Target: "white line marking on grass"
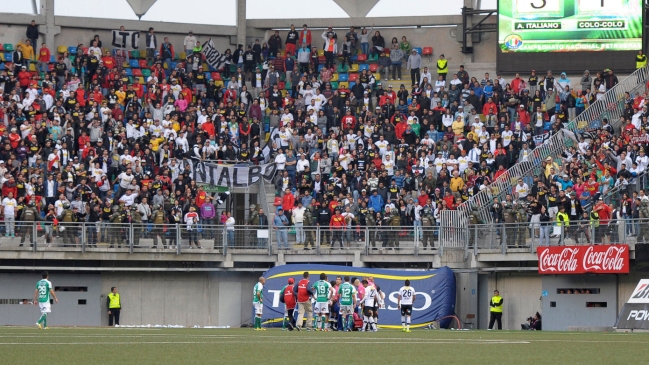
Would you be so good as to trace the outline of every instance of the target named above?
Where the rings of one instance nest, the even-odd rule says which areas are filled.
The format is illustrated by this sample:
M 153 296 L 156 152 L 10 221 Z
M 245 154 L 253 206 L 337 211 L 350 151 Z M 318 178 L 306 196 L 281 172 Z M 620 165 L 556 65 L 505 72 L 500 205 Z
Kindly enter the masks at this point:
M 184 345 L 191 344 L 207 344 L 211 345 L 232 344 L 244 344 L 255 343 L 258 341 L 222 341 L 216 342 L 194 341 L 147 341 L 145 342 L 22 342 L 0 343 L 0 346 L 7 345 L 11 346 L 32 345 L 69 345 L 74 346 L 97 345 L 136 345 L 163 344 L 167 345 L 172 344 Z M 397 344 L 401 345 L 416 344 L 429 344 L 432 342 L 418 341 L 370 341 L 355 341 L 343 340 L 341 341 L 308 341 L 300 343 L 327 344 L 362 344 L 366 345 L 373 344 Z M 523 341 L 487 341 L 477 341 L 469 343 L 473 344 L 528 344 L 531 342 Z M 275 344 L 289 345 L 292 346 L 294 344 L 284 341 L 264 341 L 264 344 L 270 343 Z M 435 344 L 458 344 L 454 340 L 435 342 Z

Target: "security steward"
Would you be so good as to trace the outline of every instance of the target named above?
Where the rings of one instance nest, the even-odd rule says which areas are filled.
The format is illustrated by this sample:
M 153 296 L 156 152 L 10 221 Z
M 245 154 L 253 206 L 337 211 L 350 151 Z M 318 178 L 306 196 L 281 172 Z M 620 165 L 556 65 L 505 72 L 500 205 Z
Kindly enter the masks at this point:
M 121 303 L 120 296 L 118 292 L 116 287 L 112 287 L 110 292 L 107 297 L 107 303 L 109 319 L 109 326 L 113 326 L 113 322 L 115 326 L 119 326 L 121 307 Z
M 559 226 L 561 230 L 561 234 L 558 245 L 563 245 L 564 241 L 567 237 L 567 232 L 568 232 L 567 228 L 569 228 L 570 224 L 570 220 L 569 215 L 565 213 L 565 207 L 566 206 L 563 205 L 559 206 L 559 212 L 556 217 L 557 222 L 557 226 Z
M 498 326 L 498 330 L 502 330 L 502 322 L 503 302 L 503 298 L 499 295 L 499 291 L 495 289 L 494 295 L 491 299 L 490 304 L 490 320 L 488 330 L 492 330 L 495 322 L 497 321 Z
M 448 60 L 446 59 L 445 58 L 444 54 L 441 54 L 439 59 L 437 61 L 437 66 L 438 76 L 442 76 L 443 80 L 446 81 L 446 79 L 448 72 Z

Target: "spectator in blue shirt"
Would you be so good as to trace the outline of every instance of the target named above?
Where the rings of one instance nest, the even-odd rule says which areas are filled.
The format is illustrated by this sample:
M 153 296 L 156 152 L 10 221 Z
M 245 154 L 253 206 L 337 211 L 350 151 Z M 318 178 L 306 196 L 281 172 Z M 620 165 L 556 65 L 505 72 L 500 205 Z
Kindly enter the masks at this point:
M 374 190 L 372 196 L 370 196 L 369 201 L 369 207 L 373 208 L 376 212 L 381 212 L 385 203 L 384 202 L 383 198 L 379 195 L 377 190 Z

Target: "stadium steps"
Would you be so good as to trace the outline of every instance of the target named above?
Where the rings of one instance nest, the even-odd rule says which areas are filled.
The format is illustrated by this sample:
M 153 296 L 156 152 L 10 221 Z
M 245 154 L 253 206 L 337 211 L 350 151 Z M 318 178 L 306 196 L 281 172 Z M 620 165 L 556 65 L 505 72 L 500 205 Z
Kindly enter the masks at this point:
M 520 162 L 509 168 L 507 172 L 494 181 L 488 188 L 483 190 L 461 205 L 455 210 L 442 211 L 441 222 L 442 227 L 456 227 L 460 229 L 448 229 L 442 232 L 444 238 L 451 246 L 463 244 L 472 211 L 478 214 L 478 220 L 482 223 L 494 223 L 489 210 L 494 197 L 501 201 L 511 192 L 519 177 L 523 177 L 529 187 L 534 176 L 540 173 L 541 161 L 549 157 L 554 160 L 559 159 L 565 149 L 577 144 L 577 136 L 592 128 L 599 128 L 602 119 L 607 118 L 617 131 L 620 127 L 620 118 L 623 112 L 625 92 L 635 93 L 644 91 L 646 82 L 649 78 L 649 68 L 645 67 L 634 72 L 605 93 L 603 97 L 567 124 L 566 128 L 549 139 L 542 145 L 533 150 L 531 161 Z

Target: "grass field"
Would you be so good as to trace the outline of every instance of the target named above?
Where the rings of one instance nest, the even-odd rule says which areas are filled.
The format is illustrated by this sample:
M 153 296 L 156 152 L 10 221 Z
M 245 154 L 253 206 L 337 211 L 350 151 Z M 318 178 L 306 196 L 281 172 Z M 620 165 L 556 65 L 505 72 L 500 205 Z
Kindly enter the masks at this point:
M 397 330 L 381 330 L 377 333 L 307 332 L 283 332 L 277 328 L 258 333 L 250 329 L 194 329 L 52 328 L 47 331 L 29 328 L 7 327 L 0 329 L 0 363 L 5 364 L 137 364 L 304 364 L 312 365 L 327 364 L 387 364 L 408 365 L 432 363 L 437 364 L 627 364 L 642 364 L 649 354 L 649 334 L 504 331 L 444 331 L 415 330 L 411 333 L 403 333 Z

